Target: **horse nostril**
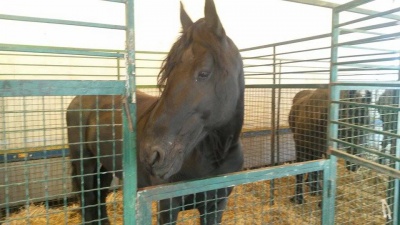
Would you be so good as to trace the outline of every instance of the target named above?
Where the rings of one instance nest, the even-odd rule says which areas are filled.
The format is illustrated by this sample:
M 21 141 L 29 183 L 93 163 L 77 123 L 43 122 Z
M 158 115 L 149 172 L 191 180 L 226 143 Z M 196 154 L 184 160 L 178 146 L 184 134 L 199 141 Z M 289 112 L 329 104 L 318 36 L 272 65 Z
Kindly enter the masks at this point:
M 149 159 L 149 164 L 153 166 L 154 166 L 158 163 L 162 161 L 163 155 L 163 151 L 161 149 L 157 148 L 155 148 L 152 153 Z

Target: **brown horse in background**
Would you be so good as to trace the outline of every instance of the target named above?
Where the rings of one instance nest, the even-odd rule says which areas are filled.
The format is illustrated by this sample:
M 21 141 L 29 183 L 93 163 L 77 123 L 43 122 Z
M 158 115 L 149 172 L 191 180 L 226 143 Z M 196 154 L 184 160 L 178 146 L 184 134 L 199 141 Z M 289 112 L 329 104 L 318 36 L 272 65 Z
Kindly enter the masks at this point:
M 295 143 L 296 155 L 297 162 L 321 159 L 328 149 L 327 143 L 329 99 L 329 89 L 317 89 L 315 90 L 304 90 L 297 93 L 293 99 L 293 104 L 290 111 L 289 118 L 289 125 L 292 132 Z M 339 121 L 362 126 L 369 125 L 369 114 L 368 109 L 361 107 L 355 107 L 348 104 L 341 104 L 339 112 Z M 339 132 L 338 137 L 347 142 L 357 145 L 364 143 L 365 139 L 364 131 L 357 129 L 339 127 Z M 366 103 L 371 103 L 371 92 L 367 91 L 363 93 L 353 90 L 348 91 L 342 91 L 340 96 L 341 100 Z M 296 178 L 295 196 L 290 201 L 300 204 L 305 202 L 303 195 L 304 192 L 303 187 L 304 174 L 298 174 Z M 322 188 L 319 181 L 319 172 L 313 172 L 308 175 L 307 181 L 310 182 L 311 194 L 314 195 L 319 194 Z M 355 171 L 359 166 L 346 162 L 348 170 Z M 345 150 L 352 154 L 357 154 L 357 149 L 349 147 Z

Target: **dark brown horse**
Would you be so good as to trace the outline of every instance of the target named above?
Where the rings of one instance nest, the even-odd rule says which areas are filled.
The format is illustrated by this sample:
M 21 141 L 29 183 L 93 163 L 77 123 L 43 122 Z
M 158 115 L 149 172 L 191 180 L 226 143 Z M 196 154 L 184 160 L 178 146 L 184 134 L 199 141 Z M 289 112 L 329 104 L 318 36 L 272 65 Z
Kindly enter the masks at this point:
M 289 124 L 295 141 L 296 157 L 297 162 L 321 159 L 328 149 L 327 142 L 329 98 L 329 89 L 317 89 L 315 90 L 305 90 L 301 91 L 295 95 L 289 116 Z M 369 116 L 368 109 L 361 107 L 356 107 L 349 104 L 341 104 L 339 112 L 339 121 L 357 125 L 369 125 Z M 343 140 L 357 145 L 365 142 L 365 136 L 362 130 L 356 129 L 345 129 L 340 126 L 338 136 Z M 341 92 L 340 98 L 345 101 L 349 101 L 367 103 L 371 103 L 371 92 L 367 91 L 363 94 L 358 91 L 351 90 Z M 295 195 L 290 201 L 300 204 L 304 203 L 303 190 L 303 182 L 304 174 L 296 175 L 296 188 Z M 319 182 L 319 172 L 313 172 L 308 175 L 307 181 L 309 182 L 312 195 L 319 194 L 321 190 L 321 186 Z M 355 171 L 358 167 L 354 164 L 346 162 L 348 170 Z M 353 154 L 357 154 L 356 148 L 346 148 L 347 152 Z
M 244 110 L 244 81 L 242 60 L 237 48 L 226 34 L 217 14 L 213 0 L 205 0 L 205 17 L 193 23 L 182 7 L 180 16 L 183 29 L 182 35 L 174 44 L 165 60 L 159 76 L 159 85 L 164 88 L 160 97 L 153 97 L 138 91 L 136 96 L 137 101 L 138 181 L 138 187 L 143 188 L 151 185 L 195 179 L 238 171 L 242 168 L 243 155 L 239 138 L 243 122 Z M 109 224 L 106 211 L 105 200 L 114 173 L 117 177 L 122 178 L 122 153 L 121 114 L 110 109 L 120 109 L 122 103 L 121 96 L 77 96 L 68 107 L 67 117 L 68 133 L 74 185 L 80 192 L 84 224 Z M 233 188 L 229 187 L 217 190 L 164 200 L 159 202 L 160 224 L 175 224 L 179 211 L 194 208 L 199 210 L 201 224 L 216 224 L 221 222 L 223 212 L 227 203 L 227 199 Z

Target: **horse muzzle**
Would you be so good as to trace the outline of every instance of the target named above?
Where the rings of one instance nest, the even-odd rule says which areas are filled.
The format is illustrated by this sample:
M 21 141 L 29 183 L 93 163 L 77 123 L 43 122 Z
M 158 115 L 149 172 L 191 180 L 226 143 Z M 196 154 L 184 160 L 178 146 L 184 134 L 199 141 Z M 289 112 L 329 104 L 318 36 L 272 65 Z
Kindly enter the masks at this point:
M 145 155 L 144 161 L 145 167 L 150 174 L 156 177 L 161 179 L 166 180 L 179 171 L 181 167 L 183 162 L 183 158 L 181 152 L 174 149 L 165 150 L 165 149 L 159 146 L 153 146 L 147 149 L 148 152 Z

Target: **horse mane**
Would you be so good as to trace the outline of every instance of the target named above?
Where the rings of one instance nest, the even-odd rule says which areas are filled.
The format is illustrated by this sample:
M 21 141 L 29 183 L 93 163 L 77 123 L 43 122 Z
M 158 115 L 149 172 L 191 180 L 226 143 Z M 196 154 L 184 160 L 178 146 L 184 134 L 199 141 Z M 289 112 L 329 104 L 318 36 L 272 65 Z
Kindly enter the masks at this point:
M 187 48 L 189 48 L 192 43 L 197 43 L 206 48 L 211 54 L 213 56 L 215 67 L 214 69 L 220 74 L 227 74 L 227 71 L 223 69 L 231 65 L 226 64 L 230 61 L 226 58 L 226 52 L 223 51 L 223 39 L 219 37 L 212 32 L 211 28 L 207 27 L 204 18 L 197 21 L 190 27 L 183 31 L 181 35 L 171 48 L 171 49 L 167 56 L 164 60 L 160 71 L 158 75 L 158 87 L 160 88 L 165 85 L 169 77 L 175 66 L 181 63 L 182 56 Z M 200 59 L 194 59 L 193 68 L 196 68 L 196 65 L 200 64 L 203 61 Z M 226 35 L 222 38 L 228 38 Z

